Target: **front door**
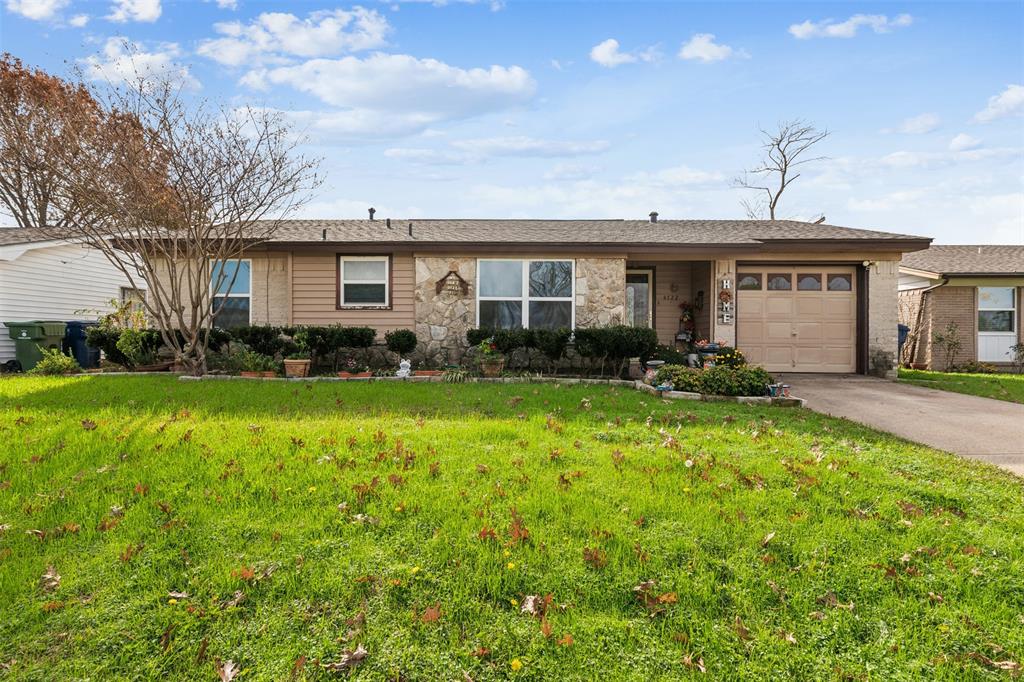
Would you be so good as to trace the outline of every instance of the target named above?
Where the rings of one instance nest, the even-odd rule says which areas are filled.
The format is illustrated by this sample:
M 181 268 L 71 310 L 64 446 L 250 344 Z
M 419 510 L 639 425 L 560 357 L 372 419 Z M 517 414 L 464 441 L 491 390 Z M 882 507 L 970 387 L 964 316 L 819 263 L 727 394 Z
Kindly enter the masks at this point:
M 626 324 L 635 327 L 653 327 L 653 270 L 647 269 L 631 269 L 626 271 Z
M 978 360 L 982 362 L 1010 362 L 1014 356 L 1010 348 L 1016 344 L 1017 331 L 1016 308 L 1016 290 L 1012 287 L 979 287 L 977 300 L 978 330 Z

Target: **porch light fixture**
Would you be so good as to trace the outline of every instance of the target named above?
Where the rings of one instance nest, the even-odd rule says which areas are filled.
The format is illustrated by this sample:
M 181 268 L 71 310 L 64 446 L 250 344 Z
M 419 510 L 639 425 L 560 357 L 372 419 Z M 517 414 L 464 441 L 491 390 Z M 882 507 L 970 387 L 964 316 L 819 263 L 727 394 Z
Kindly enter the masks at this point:
M 436 285 L 436 292 L 439 296 L 443 291 L 450 296 L 468 295 L 469 290 L 469 283 L 464 279 L 454 270 L 450 270 L 447 274 L 437 281 Z

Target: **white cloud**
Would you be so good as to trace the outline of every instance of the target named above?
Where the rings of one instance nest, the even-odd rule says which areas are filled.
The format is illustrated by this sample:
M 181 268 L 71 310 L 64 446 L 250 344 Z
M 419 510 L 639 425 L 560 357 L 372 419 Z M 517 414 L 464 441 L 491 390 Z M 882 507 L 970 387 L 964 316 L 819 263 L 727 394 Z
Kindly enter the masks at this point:
M 721 173 L 704 171 L 692 168 L 685 165 L 680 165 L 651 172 L 640 172 L 627 176 L 626 180 L 631 183 L 661 188 L 666 188 L 723 183 L 726 179 Z
M 789 27 L 789 33 L 799 39 L 806 39 L 818 37 L 839 38 L 850 38 L 855 37 L 861 27 L 868 27 L 876 33 L 887 33 L 894 29 L 912 25 L 913 19 L 910 14 L 901 14 L 890 20 L 886 15 L 873 15 L 857 14 L 842 22 L 837 22 L 831 18 L 819 22 L 805 21 L 799 24 L 794 24 Z
M 715 35 L 707 33 L 694 34 L 690 40 L 682 45 L 678 53 L 679 58 L 689 60 L 695 60 L 707 63 L 724 60 L 734 56 L 746 56 L 745 52 L 735 50 L 727 45 L 714 43 Z
M 889 129 L 884 130 L 885 133 L 896 132 L 906 134 L 924 134 L 932 131 L 939 127 L 941 119 L 936 113 L 924 113 L 923 114 L 905 119 L 902 122 L 895 130 Z
M 981 141 L 965 133 L 961 133 L 950 139 L 949 148 L 951 151 L 958 152 L 976 148 L 981 145 Z
M 1019 158 L 1022 148 L 1001 147 L 988 149 L 974 149 L 970 148 L 958 150 L 935 152 L 897 151 L 884 156 L 876 160 L 865 160 L 866 165 L 874 165 L 892 169 L 900 169 L 947 166 L 959 163 Z
M 7 0 L 6 5 L 7 10 L 33 20 L 40 21 L 52 19 L 57 15 L 57 13 L 69 4 L 70 0 Z
M 384 157 L 411 163 L 427 165 L 460 165 L 474 161 L 464 153 L 424 148 L 389 148 L 384 151 Z
M 142 22 L 155 22 L 162 14 L 161 0 L 113 0 L 111 7 L 111 12 L 106 18 L 113 22 L 122 23 L 131 21 Z
M 116 84 L 147 76 L 166 76 L 178 79 L 187 87 L 197 90 L 201 85 L 190 73 L 187 67 L 179 64 L 174 61 L 183 54 L 176 43 L 164 43 L 149 51 L 140 43 L 131 42 L 122 37 L 112 37 L 107 39 L 99 55 L 93 55 L 79 61 L 84 65 L 86 77 L 93 80 L 106 81 Z
M 613 68 L 622 64 L 640 62 L 655 62 L 659 57 L 659 52 L 657 46 L 653 46 L 631 53 L 621 52 L 619 42 L 614 39 L 610 38 L 592 47 L 590 54 L 591 60 L 607 68 Z
M 433 59 L 420 59 L 407 55 L 377 53 L 365 58 L 349 57 L 334 60 L 314 59 L 298 65 L 251 71 L 241 80 L 245 84 L 262 90 L 274 85 L 285 85 L 314 96 L 343 110 L 323 112 L 293 112 L 322 133 L 343 136 L 397 136 L 420 132 L 440 122 L 461 119 L 502 110 L 523 104 L 533 96 L 537 86 L 529 73 L 519 66 L 464 69 Z
M 436 7 L 444 7 L 455 4 L 466 4 L 470 5 L 483 4 L 487 4 L 492 12 L 497 12 L 505 8 L 505 4 L 504 0 L 390 0 L 394 5 L 401 4 L 430 4 Z
M 312 12 L 305 20 L 289 13 L 263 13 L 247 24 L 237 21 L 216 23 L 213 29 L 223 37 L 202 41 L 197 50 L 199 54 L 229 66 L 254 65 L 265 62 L 280 63 L 291 57 L 305 58 L 334 56 L 383 46 L 391 28 L 387 20 L 378 11 L 356 7 L 351 10 L 333 10 Z
M 862 212 L 890 212 L 901 209 L 912 208 L 918 201 L 927 196 L 927 191 L 920 189 L 892 192 L 874 197 L 857 198 L 852 197 L 847 200 L 847 207 L 851 210 Z
M 1024 110 L 1024 85 L 1012 84 L 999 94 L 989 98 L 987 107 L 973 116 L 973 121 L 985 123 L 1001 118 L 1020 113 Z
M 210 2 L 212 1 L 216 3 L 217 7 L 221 9 L 234 10 L 238 9 L 238 0 L 204 0 L 204 2 Z
M 603 140 L 587 141 L 565 141 L 540 139 L 523 136 L 508 136 L 477 139 L 458 140 L 452 143 L 454 147 L 475 154 L 485 156 L 542 157 L 561 157 L 587 155 L 599 153 L 608 149 L 609 143 Z
M 70 18 L 68 22 L 71 26 L 78 28 L 85 27 L 88 23 L 90 19 L 89 15 L 83 14 L 78 14 Z
M 590 178 L 597 173 L 603 170 L 602 166 L 570 163 L 559 163 L 554 166 L 548 171 L 544 173 L 543 179 L 551 181 L 562 181 L 585 180 Z

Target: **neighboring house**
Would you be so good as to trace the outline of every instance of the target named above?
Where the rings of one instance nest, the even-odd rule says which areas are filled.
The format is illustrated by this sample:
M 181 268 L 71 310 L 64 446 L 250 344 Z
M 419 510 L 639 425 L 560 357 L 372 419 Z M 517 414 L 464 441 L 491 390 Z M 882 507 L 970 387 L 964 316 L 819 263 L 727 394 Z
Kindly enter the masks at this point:
M 112 299 L 124 301 L 133 300 L 139 295 L 123 275 L 99 251 L 68 242 L 49 239 L 36 229 L 0 228 L 0 321 L 55 320 L 96 320 L 100 311 L 107 311 Z M 14 358 L 14 342 L 10 339 L 5 327 L 0 326 L 0 362 Z
M 374 326 L 380 335 L 395 328 L 414 328 L 426 352 L 444 362 L 457 361 L 465 350 L 465 332 L 472 327 L 582 327 L 624 323 L 656 328 L 661 343 L 673 345 L 680 327 L 680 304 L 694 304 L 698 337 L 738 345 L 751 361 L 772 371 L 873 373 L 893 377 L 897 348 L 897 266 L 904 253 L 928 247 L 928 238 L 792 221 L 658 220 L 655 213 L 650 221 L 603 220 L 286 220 L 273 240 L 250 249 L 239 264 L 240 272 L 218 324 L 339 324 Z
M 1000 245 L 935 245 L 925 250 L 906 254 L 901 262 L 899 280 L 901 321 L 912 329 L 910 345 L 903 356 L 911 363 L 935 369 L 945 369 L 947 359 L 941 346 L 935 342 L 935 334 L 944 334 L 950 322 L 956 324 L 962 346 L 951 360 L 955 366 L 974 361 L 997 364 L 1008 363 L 1012 360 L 1011 346 L 1024 341 L 1022 306 L 1024 297 L 1024 246 Z

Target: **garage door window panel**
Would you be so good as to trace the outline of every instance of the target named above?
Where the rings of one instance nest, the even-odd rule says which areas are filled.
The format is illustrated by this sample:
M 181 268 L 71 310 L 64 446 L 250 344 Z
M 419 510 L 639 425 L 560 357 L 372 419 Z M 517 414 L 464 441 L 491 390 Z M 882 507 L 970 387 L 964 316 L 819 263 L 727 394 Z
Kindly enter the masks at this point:
M 852 279 L 849 274 L 829 273 L 827 276 L 827 287 L 829 291 L 849 292 L 852 291 Z
M 741 274 L 737 285 L 739 290 L 752 291 L 758 291 L 762 290 L 762 279 L 761 274 Z
M 789 291 L 792 289 L 791 280 L 791 275 L 787 273 L 769 273 L 767 277 L 767 289 L 770 291 Z
M 821 291 L 821 276 L 817 274 L 803 273 L 798 275 L 797 284 L 798 291 Z

